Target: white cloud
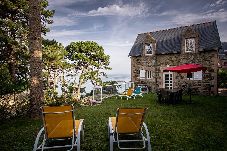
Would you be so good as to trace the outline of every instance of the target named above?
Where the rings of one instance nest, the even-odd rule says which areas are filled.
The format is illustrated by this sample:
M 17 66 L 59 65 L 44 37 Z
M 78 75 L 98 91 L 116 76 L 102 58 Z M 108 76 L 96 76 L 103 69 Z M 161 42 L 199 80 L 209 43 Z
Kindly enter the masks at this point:
M 50 38 L 60 38 L 62 37 L 66 39 L 70 37 L 75 37 L 80 38 L 78 37 L 85 35 L 89 35 L 87 36 L 90 40 L 91 39 L 95 37 L 98 37 L 91 34 L 101 35 L 99 34 L 107 31 L 97 31 L 89 29 L 85 30 L 69 30 L 63 29 L 61 30 L 51 30 L 51 32 L 47 33 L 47 37 Z
M 190 13 L 186 14 L 176 14 L 174 18 L 172 20 L 173 23 L 181 25 L 185 25 L 201 22 L 201 21 L 204 22 L 209 21 L 211 20 L 205 17 L 206 16 Z
M 220 11 L 205 14 L 204 16 L 211 19 L 220 21 L 221 22 L 226 22 L 227 20 L 227 16 L 226 18 L 227 14 L 227 11 L 226 11 L 223 9 L 218 10 Z
M 92 10 L 86 13 L 82 12 L 75 11 L 72 15 L 75 16 L 108 16 L 112 15 L 119 16 L 131 16 L 129 17 L 138 16 L 145 16 L 148 11 L 148 10 L 144 3 L 141 3 L 136 6 L 128 5 L 130 4 L 120 5 L 115 4 L 113 5 L 109 5 L 105 7 L 100 7 L 96 10 Z
M 173 23 L 179 25 L 186 25 L 200 22 L 204 22 L 216 20 L 219 22 L 227 22 L 227 11 L 223 10 L 225 9 L 221 9 L 217 11 L 214 10 L 210 10 L 206 12 L 202 13 L 184 13 L 176 11 L 168 11 L 158 14 L 155 15 L 163 17 L 167 17 L 171 18 L 168 20 L 167 18 L 167 22 Z
M 64 5 L 73 3 L 74 0 L 63 0 L 65 1 L 59 0 L 50 0 L 48 1 L 50 6 L 63 6 Z
M 65 6 L 77 3 L 78 2 L 82 2 L 91 1 L 89 0 L 48 0 L 50 6 L 56 6 L 54 7 L 59 6 Z
M 98 23 L 94 23 L 92 26 L 92 30 L 97 31 L 97 30 L 101 30 L 104 26 L 104 24 Z
M 51 30 L 51 32 L 47 33 L 47 37 L 52 37 L 56 38 L 61 37 L 66 37 L 71 36 L 80 35 L 84 33 L 84 31 L 78 30 L 66 30 L 62 29 L 64 30 Z
M 106 7 L 100 7 L 96 10 L 92 10 L 88 12 L 89 15 L 94 16 L 111 15 L 128 16 L 134 16 L 143 15 L 144 12 L 145 14 L 146 8 L 145 10 L 145 6 L 142 2 L 140 5 L 136 7 L 128 5 L 121 5 L 123 6 L 115 5 L 110 5 Z
M 117 46 L 122 47 L 128 47 L 128 46 L 132 47 L 133 43 L 134 42 L 124 41 L 111 41 L 113 40 L 105 42 L 104 41 L 103 45 L 111 47 Z
M 69 26 L 76 25 L 78 22 L 74 19 L 76 18 L 71 19 L 70 17 L 63 17 L 57 16 L 53 18 L 54 23 L 49 26 L 53 26 L 51 27 L 60 26 Z
M 227 2 L 223 0 L 218 0 L 215 2 L 210 4 L 209 6 L 212 7 L 218 7 L 225 4 Z
M 225 1 L 221 0 L 220 0 L 216 1 L 216 3 L 217 5 L 221 5 L 225 3 Z

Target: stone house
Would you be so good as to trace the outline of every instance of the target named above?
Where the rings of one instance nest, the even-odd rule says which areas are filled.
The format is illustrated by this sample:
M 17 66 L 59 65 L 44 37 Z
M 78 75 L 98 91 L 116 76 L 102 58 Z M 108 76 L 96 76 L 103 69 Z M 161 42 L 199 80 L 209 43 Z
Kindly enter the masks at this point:
M 137 84 L 144 84 L 148 86 L 152 92 L 159 88 L 168 88 L 166 89 L 180 88 L 190 83 L 193 87 L 196 92 L 203 94 L 217 94 L 217 81 L 218 59 L 218 52 L 221 47 L 221 44 L 217 26 L 215 21 L 209 22 L 180 27 L 157 31 L 138 34 L 135 42 L 131 49 L 129 55 L 131 59 L 131 81 Z M 164 69 L 168 67 L 172 67 L 186 63 L 197 63 L 207 67 L 207 71 L 200 71 L 192 73 L 185 73 L 163 72 Z

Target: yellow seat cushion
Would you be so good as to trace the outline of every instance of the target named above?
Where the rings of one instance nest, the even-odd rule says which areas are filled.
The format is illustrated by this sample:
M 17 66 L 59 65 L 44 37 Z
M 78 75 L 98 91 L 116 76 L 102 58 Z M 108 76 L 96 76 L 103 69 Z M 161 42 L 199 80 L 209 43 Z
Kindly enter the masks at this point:
M 71 137 L 73 136 L 72 121 L 73 120 L 64 120 L 62 121 L 54 127 L 52 125 L 50 129 L 50 125 L 46 125 L 47 132 L 48 138 L 62 138 Z M 75 129 L 76 135 L 78 134 L 78 130 L 80 122 L 80 120 L 75 120 Z
M 119 109 L 118 112 L 117 117 L 111 117 L 112 126 L 114 131 L 120 133 L 138 133 L 140 130 L 142 125 L 143 119 L 144 114 L 146 109 L 144 108 L 137 108 L 133 109 L 129 108 L 130 109 L 125 108 L 123 109 Z
M 44 118 L 44 124 L 46 132 L 48 138 L 63 138 L 72 137 L 73 135 L 73 129 L 75 129 L 76 133 L 77 136 L 78 132 L 79 125 L 81 121 L 79 120 L 75 120 L 73 124 L 73 108 L 72 106 L 63 106 L 51 107 L 45 106 L 44 108 L 43 106 Z M 56 112 L 59 112 L 57 115 Z M 75 124 L 75 127 L 72 125 Z
M 116 126 L 116 120 L 117 118 L 115 117 L 111 117 L 112 126 L 114 131 L 120 133 L 138 133 L 140 129 L 140 125 L 136 125 L 135 121 L 134 123 L 133 121 L 130 117 L 126 117 L 118 118 L 118 121 Z M 116 129 L 117 126 L 117 130 Z

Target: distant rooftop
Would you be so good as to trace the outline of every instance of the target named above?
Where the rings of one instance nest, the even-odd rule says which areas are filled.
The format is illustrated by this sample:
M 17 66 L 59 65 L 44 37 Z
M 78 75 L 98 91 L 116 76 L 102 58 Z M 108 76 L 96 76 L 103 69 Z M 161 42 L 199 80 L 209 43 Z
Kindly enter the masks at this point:
M 222 43 L 222 47 L 219 51 L 219 58 L 222 60 L 227 60 L 227 42 L 222 42 L 221 45 Z
M 226 54 L 227 52 L 227 42 L 223 42 L 221 43 L 222 47 L 219 52 L 221 54 Z

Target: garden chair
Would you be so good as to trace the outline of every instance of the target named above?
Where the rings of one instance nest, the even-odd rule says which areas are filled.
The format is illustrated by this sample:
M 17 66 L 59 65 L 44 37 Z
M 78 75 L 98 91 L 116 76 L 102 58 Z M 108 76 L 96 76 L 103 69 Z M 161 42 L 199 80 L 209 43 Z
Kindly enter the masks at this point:
M 135 96 L 133 97 L 139 96 L 143 97 L 142 93 L 143 95 L 142 90 L 142 88 L 138 86 L 138 88 L 137 86 L 135 90 L 134 90 L 132 95 Z
M 159 103 L 168 103 L 170 99 L 170 94 L 168 93 L 169 92 L 164 89 L 164 88 L 160 88 L 157 92 L 158 99 Z
M 128 99 L 133 97 L 135 100 L 135 97 L 133 95 L 133 88 L 129 88 L 126 93 L 127 94 L 121 94 L 117 96 L 120 97 L 122 99 L 124 97 L 126 97 L 127 101 Z
M 113 147 L 114 143 L 117 143 L 119 149 L 144 149 L 147 147 L 147 151 L 151 151 L 150 137 L 148 129 L 146 125 L 143 121 L 144 121 L 144 116 L 147 109 L 148 108 L 118 108 L 117 112 L 116 117 L 109 117 L 109 121 L 108 128 L 110 143 L 110 151 L 113 151 Z M 140 145 L 139 147 L 132 147 L 122 146 L 123 144 L 126 145 L 130 146 L 129 143 L 131 143 L 135 144 L 136 142 L 141 144 Z
M 68 105 L 66 106 L 46 106 L 42 107 L 42 109 L 43 121 L 44 125 L 39 132 L 36 138 L 34 146 L 33 151 L 40 150 L 48 149 L 61 148 L 71 148 L 68 150 L 72 150 L 75 146 L 77 147 L 77 151 L 80 151 L 80 140 L 82 135 L 82 139 L 84 135 L 83 126 L 83 119 L 77 120 L 75 120 L 74 115 L 74 110 L 72 105 Z

